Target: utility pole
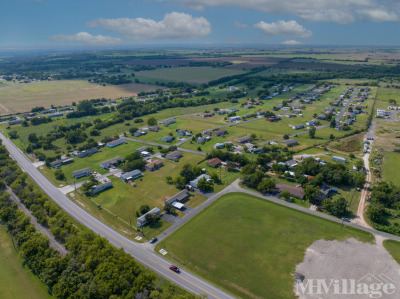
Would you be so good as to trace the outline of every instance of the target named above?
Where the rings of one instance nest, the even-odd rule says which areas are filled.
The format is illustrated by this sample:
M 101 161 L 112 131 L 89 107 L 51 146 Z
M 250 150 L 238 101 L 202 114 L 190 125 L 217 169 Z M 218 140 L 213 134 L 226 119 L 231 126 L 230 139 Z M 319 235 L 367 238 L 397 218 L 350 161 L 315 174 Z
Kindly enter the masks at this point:
M 131 215 L 129 214 L 130 225 L 132 228 L 131 221 Z
M 222 182 L 221 176 L 222 172 L 222 164 L 220 167 L 220 181 Z

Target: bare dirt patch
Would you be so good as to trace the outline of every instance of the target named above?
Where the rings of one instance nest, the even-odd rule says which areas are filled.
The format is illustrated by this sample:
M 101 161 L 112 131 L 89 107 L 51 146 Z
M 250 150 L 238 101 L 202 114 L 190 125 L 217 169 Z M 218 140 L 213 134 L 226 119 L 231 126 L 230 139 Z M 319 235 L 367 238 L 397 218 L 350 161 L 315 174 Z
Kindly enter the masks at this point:
M 315 242 L 308 248 L 303 262 L 296 267 L 296 272 L 304 276 L 303 285 L 305 285 L 309 279 L 325 279 L 328 286 L 331 280 L 354 280 L 358 283 L 365 283 L 369 285 L 373 283 L 386 283 L 384 279 L 388 281 L 394 285 L 396 289 L 395 293 L 391 295 L 382 294 L 381 298 L 397 298 L 400 287 L 400 267 L 382 245 L 383 238 L 376 236 L 376 244 L 363 243 L 352 238 L 343 242 L 319 240 Z M 303 294 L 300 289 L 300 294 L 299 298 L 309 299 L 322 298 L 326 299 L 341 298 L 350 298 L 359 299 L 370 298 L 365 294 L 343 295 L 333 294 L 333 284 L 330 290 L 322 295 L 308 294 Z M 297 293 L 297 282 L 294 285 L 294 292 Z M 350 292 L 350 281 L 347 287 L 348 292 Z

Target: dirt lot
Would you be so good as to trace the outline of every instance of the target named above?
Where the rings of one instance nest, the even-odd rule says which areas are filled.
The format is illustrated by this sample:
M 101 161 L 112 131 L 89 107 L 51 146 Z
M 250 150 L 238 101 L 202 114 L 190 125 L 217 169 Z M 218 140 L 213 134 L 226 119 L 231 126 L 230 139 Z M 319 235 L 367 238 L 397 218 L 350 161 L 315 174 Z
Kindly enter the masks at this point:
M 102 98 L 113 99 L 119 97 L 123 97 L 135 95 L 141 91 L 150 91 L 161 87 L 148 85 L 136 84 L 131 84 L 104 86 L 96 84 L 91 84 L 84 81 L 65 80 L 61 81 L 47 81 L 35 83 L 23 84 L 0 88 L 0 115 L 4 115 L 13 113 L 30 111 L 32 107 L 41 106 L 49 109 L 52 104 L 56 106 L 70 105 L 73 101 L 78 102 L 85 99 L 93 99 Z
M 381 284 L 392 283 L 395 287 L 395 291 L 393 295 L 384 294 L 380 297 L 374 297 L 364 294 L 358 294 L 357 286 L 355 289 L 356 294 L 334 294 L 334 281 L 327 293 L 322 288 L 322 295 L 317 295 L 314 287 L 314 294 L 309 294 L 309 287 L 304 293 L 296 282 L 294 285 L 294 292 L 299 294 L 299 298 L 306 299 L 322 298 L 327 299 L 352 298 L 356 299 L 373 298 L 398 298 L 400 287 L 400 267 L 382 245 L 383 238 L 376 236 L 376 244 L 363 243 L 352 238 L 344 242 L 319 240 L 315 242 L 308 248 L 303 262 L 297 266 L 296 272 L 304 276 L 303 285 L 305 286 L 310 279 L 325 279 L 328 287 L 332 280 L 338 280 L 340 288 L 340 293 L 342 293 L 343 288 L 342 280 L 348 281 L 347 292 L 350 293 L 351 280 L 355 280 L 355 285 L 363 283 L 371 287 L 372 284 Z

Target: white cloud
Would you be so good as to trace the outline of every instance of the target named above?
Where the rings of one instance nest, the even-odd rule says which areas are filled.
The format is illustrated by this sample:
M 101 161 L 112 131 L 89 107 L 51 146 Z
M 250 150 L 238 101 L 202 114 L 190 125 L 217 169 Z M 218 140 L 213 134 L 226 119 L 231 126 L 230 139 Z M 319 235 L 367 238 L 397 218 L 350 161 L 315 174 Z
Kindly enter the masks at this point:
M 266 23 L 262 21 L 254 25 L 254 27 L 259 29 L 267 36 L 284 36 L 288 38 L 295 38 L 306 39 L 312 37 L 313 33 L 309 30 L 305 29 L 304 27 L 293 20 L 286 22 L 281 20 L 276 22 L 270 23 Z
M 291 14 L 299 17 L 306 21 L 317 22 L 333 22 L 343 24 L 348 24 L 360 21 L 370 21 L 374 22 L 395 21 L 399 20 L 398 14 L 400 13 L 400 8 L 395 1 L 381 0 L 278 0 L 209 0 L 179 0 L 186 6 L 203 12 L 206 6 L 218 7 L 227 6 L 233 6 L 245 9 L 251 9 L 258 10 L 274 14 Z
M 234 38 L 229 38 L 227 42 L 227 43 L 232 44 L 240 44 L 241 43 L 238 39 Z
M 245 28 L 249 26 L 247 24 L 235 21 L 234 24 L 234 26 L 240 28 Z
M 173 12 L 165 15 L 163 20 L 158 22 L 150 19 L 137 18 L 137 19 L 122 18 L 114 19 L 106 19 L 100 18 L 86 23 L 85 26 L 90 27 L 101 27 L 110 31 L 118 31 L 124 38 L 134 41 L 140 41 L 152 39 L 162 39 L 166 38 L 171 39 L 194 39 L 211 34 L 211 25 L 205 17 L 193 18 L 191 15 L 183 13 Z
M 57 42 L 61 42 L 65 43 L 69 42 L 78 43 L 83 43 L 87 45 L 113 45 L 118 44 L 123 42 L 120 38 L 115 38 L 107 36 L 100 35 L 94 36 L 86 32 L 82 32 L 72 35 L 66 35 L 62 34 L 56 35 L 49 37 L 50 40 Z
M 298 41 L 294 40 L 288 40 L 280 43 L 283 45 L 301 45 L 302 43 Z

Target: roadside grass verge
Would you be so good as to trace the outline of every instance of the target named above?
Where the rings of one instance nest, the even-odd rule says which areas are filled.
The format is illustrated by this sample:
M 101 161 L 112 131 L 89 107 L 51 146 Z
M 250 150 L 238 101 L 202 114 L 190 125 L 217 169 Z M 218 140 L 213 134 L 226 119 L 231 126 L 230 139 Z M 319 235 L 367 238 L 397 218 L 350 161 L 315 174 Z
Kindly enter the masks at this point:
M 385 240 L 384 239 L 383 244 L 386 249 L 392 256 L 397 262 L 400 266 L 400 242 L 393 240 Z

